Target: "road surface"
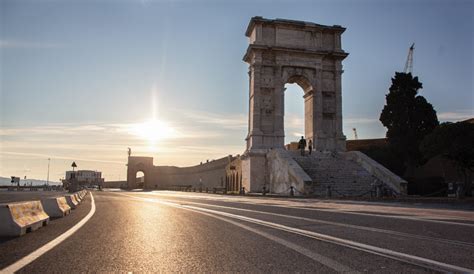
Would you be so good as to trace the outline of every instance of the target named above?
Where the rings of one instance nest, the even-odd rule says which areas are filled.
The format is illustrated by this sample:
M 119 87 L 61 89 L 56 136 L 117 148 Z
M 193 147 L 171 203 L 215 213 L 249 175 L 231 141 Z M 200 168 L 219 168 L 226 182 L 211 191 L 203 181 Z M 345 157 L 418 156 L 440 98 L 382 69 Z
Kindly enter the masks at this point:
M 22 273 L 55 272 L 65 273 L 70 272 L 182 272 L 186 273 L 205 272 L 333 272 L 474 272 L 474 211 L 423 208 L 421 207 L 359 202 L 231 196 L 208 194 L 159 191 L 153 192 L 93 191 L 70 216 L 52 221 L 48 226 L 19 238 L 0 239 L 0 269 Z M 63 234 L 71 228 L 76 228 L 67 238 Z

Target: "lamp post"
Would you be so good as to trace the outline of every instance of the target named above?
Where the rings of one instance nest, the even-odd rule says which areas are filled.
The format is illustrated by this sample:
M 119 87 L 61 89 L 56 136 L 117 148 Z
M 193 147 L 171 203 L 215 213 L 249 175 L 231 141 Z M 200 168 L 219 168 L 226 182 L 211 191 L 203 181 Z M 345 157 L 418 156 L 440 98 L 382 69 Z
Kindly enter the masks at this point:
M 48 158 L 48 166 L 47 177 L 47 181 L 46 185 L 49 186 L 49 179 L 50 165 L 50 160 L 52 159 Z
M 77 191 L 77 182 L 75 174 L 75 170 L 74 170 L 77 166 L 75 162 L 74 161 L 71 165 L 72 169 L 73 167 L 73 172 L 72 172 L 68 182 L 69 184 L 68 189 L 69 187 L 69 192 L 72 193 L 76 191 Z

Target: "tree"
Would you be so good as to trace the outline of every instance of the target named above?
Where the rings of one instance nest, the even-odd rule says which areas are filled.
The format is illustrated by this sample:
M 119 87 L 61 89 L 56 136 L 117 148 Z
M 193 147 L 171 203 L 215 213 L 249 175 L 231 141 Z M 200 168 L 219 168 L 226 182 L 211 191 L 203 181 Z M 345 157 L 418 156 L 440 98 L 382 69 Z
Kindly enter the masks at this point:
M 470 176 L 474 170 L 474 124 L 466 122 L 459 122 L 457 123 L 444 123 L 437 127 L 431 134 L 427 135 L 420 145 L 420 149 L 426 159 L 428 159 L 440 155 L 444 158 L 453 161 L 464 182 L 464 186 L 465 194 L 470 196 L 472 187 Z
M 380 116 L 380 120 L 384 126 L 388 129 L 386 134 L 391 148 L 399 159 L 402 161 L 405 168 L 417 166 L 422 158 L 419 148 L 420 143 L 426 135 L 432 132 L 435 127 L 439 125 L 436 113 L 431 104 L 422 96 L 418 95 L 418 90 L 422 88 L 422 83 L 418 82 L 418 77 L 414 77 L 409 73 L 402 73 L 396 72 L 394 78 L 392 78 L 392 84 L 386 97 L 386 103 Z

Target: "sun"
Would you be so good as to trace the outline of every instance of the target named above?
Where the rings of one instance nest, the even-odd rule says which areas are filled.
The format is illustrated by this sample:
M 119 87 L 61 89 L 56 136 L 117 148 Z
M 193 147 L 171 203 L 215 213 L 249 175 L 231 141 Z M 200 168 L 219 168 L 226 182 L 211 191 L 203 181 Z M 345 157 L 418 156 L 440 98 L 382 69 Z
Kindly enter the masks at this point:
M 151 120 L 141 123 L 135 124 L 130 128 L 130 132 L 135 135 L 150 142 L 150 143 L 154 144 L 164 139 L 171 138 L 175 135 L 175 130 L 166 123 L 162 121 L 154 119 L 155 120 Z

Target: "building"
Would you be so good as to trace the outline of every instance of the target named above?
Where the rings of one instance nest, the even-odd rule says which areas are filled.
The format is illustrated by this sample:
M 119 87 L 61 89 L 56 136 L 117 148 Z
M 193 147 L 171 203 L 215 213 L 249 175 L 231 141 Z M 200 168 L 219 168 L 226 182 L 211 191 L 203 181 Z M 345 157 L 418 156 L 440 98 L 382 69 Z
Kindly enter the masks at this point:
M 66 171 L 65 179 L 63 180 L 63 184 L 66 189 L 69 185 L 72 179 L 73 179 L 77 180 L 78 184 L 82 186 L 99 186 L 103 184 L 104 180 L 102 177 L 102 173 L 100 171 L 86 170 L 78 170 L 76 171 Z

